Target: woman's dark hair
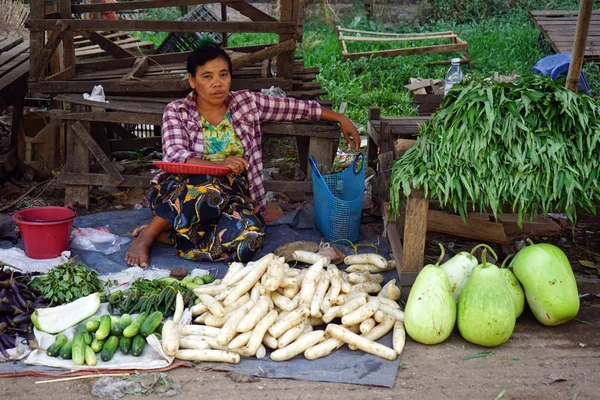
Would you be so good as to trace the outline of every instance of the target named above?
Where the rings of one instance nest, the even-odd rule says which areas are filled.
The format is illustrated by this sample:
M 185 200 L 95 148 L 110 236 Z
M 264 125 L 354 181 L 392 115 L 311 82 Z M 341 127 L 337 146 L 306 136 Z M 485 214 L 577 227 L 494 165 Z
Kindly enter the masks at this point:
M 195 76 L 198 67 L 203 65 L 210 61 L 219 58 L 223 58 L 228 64 L 228 68 L 231 75 L 232 71 L 232 62 L 225 50 L 216 44 L 203 44 L 190 53 L 187 62 L 187 71 L 193 76 Z

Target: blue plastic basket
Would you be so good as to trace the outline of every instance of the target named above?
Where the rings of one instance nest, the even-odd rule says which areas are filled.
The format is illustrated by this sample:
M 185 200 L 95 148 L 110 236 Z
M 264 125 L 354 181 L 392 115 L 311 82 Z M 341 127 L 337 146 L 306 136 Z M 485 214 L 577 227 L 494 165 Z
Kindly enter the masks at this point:
M 362 211 L 363 198 L 365 185 L 364 180 L 364 165 L 365 161 L 363 153 L 359 153 L 351 166 L 342 172 L 323 176 L 318 169 L 316 160 L 310 156 L 310 161 L 312 172 L 312 181 L 316 222 L 319 232 L 330 241 L 345 239 L 355 242 L 359 236 Z

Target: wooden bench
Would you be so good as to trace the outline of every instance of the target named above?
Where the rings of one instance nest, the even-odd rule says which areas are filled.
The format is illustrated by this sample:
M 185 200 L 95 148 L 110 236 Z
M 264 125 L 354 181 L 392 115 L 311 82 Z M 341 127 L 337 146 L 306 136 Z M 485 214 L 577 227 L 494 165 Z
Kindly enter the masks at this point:
M 161 126 L 165 102 L 142 102 L 111 100 L 108 104 L 85 100 L 81 95 L 58 95 L 55 99 L 71 106 L 71 111 L 53 111 L 53 117 L 66 125 L 66 165 L 58 177 L 58 181 L 66 184 L 65 202 L 89 207 L 89 186 L 121 186 L 130 187 L 137 186 L 148 187 L 150 183 L 149 176 L 129 175 L 122 175 L 113 164 L 110 157 L 111 151 L 156 146 L 161 146 L 161 136 L 139 138 L 125 132 L 119 140 L 109 140 L 105 133 L 92 129 L 92 125 L 109 124 L 117 127 L 123 124 L 137 124 Z M 313 156 L 322 167 L 331 168 L 334 155 L 340 140 L 340 130 L 337 124 L 320 121 L 296 121 L 294 122 L 268 122 L 261 125 L 262 134 L 266 137 L 294 136 L 297 141 L 301 168 L 306 174 L 308 180 L 300 181 L 268 180 L 264 183 L 266 191 L 295 192 L 312 193 L 311 175 L 308 165 L 308 157 Z M 90 152 L 103 169 L 104 174 L 90 173 Z

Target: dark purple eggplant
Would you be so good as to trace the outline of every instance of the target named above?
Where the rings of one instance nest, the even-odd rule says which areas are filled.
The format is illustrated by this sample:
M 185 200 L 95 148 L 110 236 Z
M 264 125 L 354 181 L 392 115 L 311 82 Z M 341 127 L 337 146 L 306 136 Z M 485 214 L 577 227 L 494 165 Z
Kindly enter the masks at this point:
M 21 324 L 30 320 L 30 315 L 31 317 L 32 312 L 27 312 L 29 313 L 22 314 L 14 318 L 13 323 L 19 325 L 17 324 Z
M 12 282 L 11 287 L 13 289 L 13 293 L 18 304 L 20 308 L 26 308 L 27 306 L 26 302 L 21 295 L 20 290 L 19 292 L 18 286 L 14 283 L 16 282 Z
M 9 355 L 6 350 L 6 349 L 2 344 L 1 342 L 0 344 L 0 353 L 2 353 L 2 354 L 5 358 L 9 359 L 10 356 Z
M 0 335 L 0 341 L 5 347 L 6 348 L 11 348 L 15 347 L 16 343 L 16 338 L 11 335 L 7 333 L 3 333 L 5 334 Z

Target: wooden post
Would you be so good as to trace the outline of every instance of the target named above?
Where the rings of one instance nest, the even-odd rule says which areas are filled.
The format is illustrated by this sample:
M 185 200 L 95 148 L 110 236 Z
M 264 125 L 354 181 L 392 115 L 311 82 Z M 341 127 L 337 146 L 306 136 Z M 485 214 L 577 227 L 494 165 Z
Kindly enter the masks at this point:
M 66 142 L 67 140 L 66 166 L 66 173 L 86 174 L 89 173 L 89 151 L 85 144 L 71 128 L 74 122 L 71 121 L 67 123 Z M 65 186 L 65 204 L 79 205 L 87 209 L 89 208 L 89 185 L 85 184 L 80 184 L 72 181 Z M 72 112 L 82 112 L 91 111 L 89 106 L 72 105 Z M 80 122 L 86 130 L 90 130 L 90 122 Z
M 288 79 L 292 79 L 293 73 L 293 67 L 294 51 L 287 52 L 277 55 L 277 77 Z M 298 11 L 300 0 L 280 0 L 280 22 L 298 22 Z M 296 37 L 292 34 L 279 34 L 279 42 L 283 42 Z
M 38 29 L 30 31 L 30 56 L 29 60 L 30 64 L 30 70 L 34 70 L 37 59 L 36 55 L 40 54 L 43 47 L 45 43 L 45 31 L 43 30 Z M 30 19 L 45 19 L 45 0 L 30 0 Z
M 225 22 L 226 20 L 227 22 L 227 8 L 226 4 L 222 3 L 221 6 L 221 21 Z M 223 32 L 222 35 L 222 41 L 221 46 L 223 47 L 227 47 L 228 43 L 227 32 Z
M 378 154 L 378 144 L 375 142 L 374 137 L 376 135 L 375 128 L 371 125 L 371 121 L 375 121 L 380 120 L 380 107 L 368 107 L 368 130 L 367 153 L 367 166 L 371 167 L 375 169 L 376 167 L 376 162 Z
M 574 92 L 577 92 L 585 52 L 585 48 L 590 24 L 593 4 L 593 0 L 581 0 L 576 31 L 571 55 L 571 59 L 566 82 L 566 88 Z
M 408 197 L 407 201 L 404 226 L 404 232 L 402 252 L 402 261 L 401 272 L 417 272 L 421 270 L 424 265 L 424 256 L 427 225 L 427 217 L 429 205 L 429 199 Z

